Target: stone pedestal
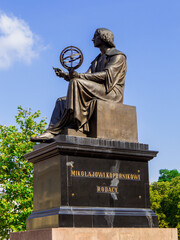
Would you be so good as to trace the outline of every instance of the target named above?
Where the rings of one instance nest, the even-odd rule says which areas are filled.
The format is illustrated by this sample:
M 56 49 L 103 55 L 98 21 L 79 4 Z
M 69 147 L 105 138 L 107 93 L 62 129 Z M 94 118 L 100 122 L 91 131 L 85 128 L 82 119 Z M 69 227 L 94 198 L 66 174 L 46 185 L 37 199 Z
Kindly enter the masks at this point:
M 88 136 L 93 138 L 114 139 L 121 141 L 130 142 L 138 142 L 137 120 L 136 113 L 136 107 L 132 106 L 125 105 L 120 103 L 108 102 L 97 100 L 96 105 L 94 112 L 90 121 L 90 130 L 91 130 Z
M 148 161 L 155 157 L 158 152 L 149 150 L 146 144 L 123 142 L 112 140 L 76 137 L 71 136 L 59 135 L 53 143 L 47 144 L 40 144 L 34 147 L 34 151 L 25 155 L 26 159 L 34 164 L 34 210 L 27 220 L 27 230 L 46 228 L 61 227 L 87 227 L 92 228 L 105 227 L 109 228 L 116 227 L 158 227 L 157 215 L 150 209 L 149 194 Z
M 168 229 L 164 229 L 152 228 L 154 229 L 141 228 L 137 229 L 133 228 L 105 228 L 92 228 L 54 228 L 50 229 L 47 229 L 31 231 L 14 233 L 10 234 L 10 240 L 145 240 L 178 240 L 177 233 L 177 229 L 170 228 Z

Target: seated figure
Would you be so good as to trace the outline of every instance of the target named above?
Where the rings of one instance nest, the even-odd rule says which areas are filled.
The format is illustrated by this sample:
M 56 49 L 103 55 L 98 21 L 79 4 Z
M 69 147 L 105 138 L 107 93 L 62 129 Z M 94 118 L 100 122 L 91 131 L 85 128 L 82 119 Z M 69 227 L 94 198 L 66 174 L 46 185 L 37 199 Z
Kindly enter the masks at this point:
M 63 98 L 59 98 L 56 103 L 49 126 L 45 132 L 39 136 L 32 137 L 30 141 L 38 141 L 36 142 L 48 141 L 54 138 L 54 136 L 60 134 L 64 128 L 73 128 L 85 132 L 89 132 L 89 120 L 91 117 L 94 110 L 96 100 L 108 101 L 122 103 L 123 99 L 125 79 L 127 67 L 125 54 L 116 49 L 114 43 L 114 35 L 110 30 L 103 28 L 96 29 L 96 31 L 92 40 L 94 44 L 94 47 L 100 48 L 100 53 L 92 62 L 87 72 L 85 73 L 79 73 L 75 72 L 67 73 L 60 69 L 56 69 L 56 75 L 69 81 L 67 96 Z

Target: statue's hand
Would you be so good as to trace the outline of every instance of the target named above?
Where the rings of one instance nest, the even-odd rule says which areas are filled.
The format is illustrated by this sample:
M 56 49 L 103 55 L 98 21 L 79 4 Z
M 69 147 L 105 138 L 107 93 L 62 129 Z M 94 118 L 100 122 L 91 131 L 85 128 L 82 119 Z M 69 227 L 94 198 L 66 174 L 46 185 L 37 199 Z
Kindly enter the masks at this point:
M 59 68 L 55 68 L 53 67 L 54 70 L 57 76 L 63 78 L 67 81 L 69 81 L 69 74 L 65 72 L 61 69 Z
M 63 70 L 59 68 L 55 68 L 53 67 L 54 70 L 56 75 L 60 77 L 62 77 L 64 72 Z

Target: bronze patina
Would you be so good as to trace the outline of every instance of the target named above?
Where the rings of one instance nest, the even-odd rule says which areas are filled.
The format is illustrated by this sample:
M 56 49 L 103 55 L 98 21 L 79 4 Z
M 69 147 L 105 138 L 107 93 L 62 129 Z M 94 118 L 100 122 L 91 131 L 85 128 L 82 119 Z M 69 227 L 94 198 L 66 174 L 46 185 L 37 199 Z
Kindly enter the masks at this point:
M 73 59 L 79 58 L 79 52 L 70 55 L 66 58 L 63 54 L 62 60 L 63 64 L 71 64 L 65 66 L 70 72 L 65 72 L 59 68 L 54 69 L 57 76 L 64 79 L 69 82 L 67 96 L 63 98 L 59 98 L 56 103 L 48 129 L 42 135 L 31 138 L 31 141 L 48 141 L 53 139 L 55 135 L 61 134 L 64 128 L 71 128 L 85 132 L 89 132 L 89 122 L 94 110 L 96 100 L 109 101 L 119 103 L 123 103 L 124 87 L 127 67 L 126 62 L 126 55 L 115 48 L 113 32 L 105 28 L 98 28 L 95 32 L 93 39 L 94 47 L 100 48 L 100 53 L 92 62 L 86 73 L 77 73 L 73 68 Z M 72 45 L 66 49 L 71 50 Z

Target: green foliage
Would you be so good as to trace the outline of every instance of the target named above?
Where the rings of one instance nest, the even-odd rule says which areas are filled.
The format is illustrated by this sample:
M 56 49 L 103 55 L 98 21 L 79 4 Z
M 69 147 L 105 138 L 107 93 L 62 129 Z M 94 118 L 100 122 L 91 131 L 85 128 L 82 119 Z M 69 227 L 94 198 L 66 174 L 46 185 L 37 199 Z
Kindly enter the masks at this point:
M 180 238 L 180 176 L 178 176 L 173 178 L 172 177 L 171 181 L 166 181 L 154 182 L 154 183 L 150 185 L 150 193 L 151 207 L 154 212 L 158 215 L 159 223 L 159 227 L 164 228 L 178 228 L 179 234 L 179 240 Z
M 162 169 L 158 172 L 160 172 L 160 176 L 158 180 L 158 182 L 165 181 L 171 181 L 171 179 L 176 177 L 179 176 L 180 176 L 180 174 L 177 169 L 170 170 L 166 169 Z
M 19 127 L 13 126 L 6 126 L 0 125 L 0 184 L 2 189 L 2 193 L 0 199 L 0 239 L 9 239 L 9 232 L 14 231 L 21 231 L 25 230 L 26 220 L 30 214 L 32 210 L 33 188 L 33 168 L 32 164 L 26 161 L 23 155 L 33 150 L 31 149 L 35 144 L 29 141 L 31 136 L 35 134 L 41 134 L 44 130 L 46 124 L 45 119 L 40 120 L 38 124 L 36 121 L 40 115 L 40 111 L 32 113 L 30 108 L 28 111 L 23 109 L 22 107 L 18 107 L 18 114 L 19 115 L 15 116 L 17 125 Z

